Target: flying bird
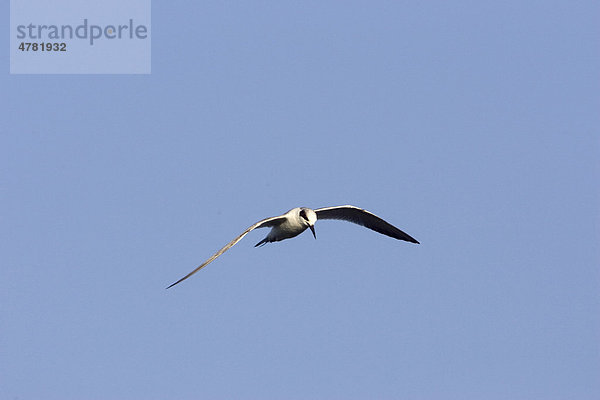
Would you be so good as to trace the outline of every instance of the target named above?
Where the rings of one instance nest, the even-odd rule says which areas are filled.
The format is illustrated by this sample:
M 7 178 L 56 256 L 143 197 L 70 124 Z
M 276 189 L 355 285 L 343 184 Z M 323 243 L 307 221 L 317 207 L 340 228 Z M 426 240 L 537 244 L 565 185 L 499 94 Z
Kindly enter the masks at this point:
M 271 242 L 275 242 L 295 237 L 309 228 L 316 240 L 314 224 L 319 220 L 328 219 L 348 221 L 365 227 L 396 239 L 418 244 L 417 240 L 369 211 L 350 205 L 314 209 L 300 207 L 294 208 L 282 215 L 264 219 L 252 225 L 195 269 L 185 276 L 167 287 L 167 289 L 185 280 L 213 261 L 237 243 L 246 235 L 254 229 L 268 227 L 272 228 L 267 236 L 255 245 L 255 247 Z

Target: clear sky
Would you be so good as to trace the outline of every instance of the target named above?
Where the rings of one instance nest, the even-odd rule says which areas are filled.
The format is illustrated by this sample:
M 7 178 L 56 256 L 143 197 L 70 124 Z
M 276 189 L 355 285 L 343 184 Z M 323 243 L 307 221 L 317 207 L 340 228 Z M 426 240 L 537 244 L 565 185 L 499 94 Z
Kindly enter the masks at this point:
M 154 2 L 152 12 L 152 75 L 8 75 L 8 50 L 2 51 L 0 149 L 0 399 L 600 399 L 600 144 L 600 7 L 596 1 L 287 2 Z M 407 244 L 345 222 L 319 221 L 316 242 L 309 231 L 292 240 L 253 248 L 268 231 L 255 230 L 227 253 L 183 284 L 164 290 L 254 222 L 298 206 L 319 207 L 351 203 L 374 212 L 418 239 L 422 245 Z

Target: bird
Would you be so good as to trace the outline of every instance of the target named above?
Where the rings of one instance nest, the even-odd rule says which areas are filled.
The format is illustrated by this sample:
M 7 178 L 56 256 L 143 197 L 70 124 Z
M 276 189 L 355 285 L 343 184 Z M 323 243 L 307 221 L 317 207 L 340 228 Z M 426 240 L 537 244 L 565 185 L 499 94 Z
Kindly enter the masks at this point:
M 166 290 L 184 281 L 209 264 L 240 241 L 246 235 L 254 229 L 270 227 L 271 230 L 264 239 L 257 243 L 254 247 L 264 246 L 266 243 L 275 242 L 295 237 L 309 228 L 316 240 L 316 235 L 314 226 L 317 220 L 343 220 L 360 225 L 390 237 L 419 245 L 417 240 L 369 211 L 350 205 L 345 205 L 314 209 L 303 207 L 296 207 L 281 215 L 263 219 L 252 225 L 192 271 L 166 288 Z

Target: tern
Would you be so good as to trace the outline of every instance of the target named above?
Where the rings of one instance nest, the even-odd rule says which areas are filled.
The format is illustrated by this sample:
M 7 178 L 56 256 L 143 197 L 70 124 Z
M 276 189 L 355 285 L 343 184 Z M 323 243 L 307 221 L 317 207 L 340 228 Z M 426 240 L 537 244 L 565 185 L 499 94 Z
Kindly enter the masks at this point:
M 205 261 L 195 269 L 182 278 L 167 287 L 168 289 L 185 280 L 213 261 L 237 243 L 253 229 L 269 227 L 272 229 L 267 236 L 255 245 L 255 247 L 295 237 L 309 228 L 316 240 L 314 224 L 319 220 L 328 219 L 348 221 L 365 227 L 396 239 L 418 244 L 417 240 L 369 211 L 350 205 L 313 209 L 302 207 L 294 208 L 282 215 L 264 219 L 255 223 Z

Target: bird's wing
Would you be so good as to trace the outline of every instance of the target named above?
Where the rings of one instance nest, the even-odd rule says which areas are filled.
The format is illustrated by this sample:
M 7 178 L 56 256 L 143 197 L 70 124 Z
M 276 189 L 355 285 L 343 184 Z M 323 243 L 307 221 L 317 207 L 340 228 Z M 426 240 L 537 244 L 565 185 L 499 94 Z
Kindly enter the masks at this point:
M 195 269 L 182 278 L 167 287 L 168 289 L 177 284 L 185 280 L 213 261 L 222 254 L 238 242 L 247 234 L 251 231 L 257 228 L 270 227 L 277 225 L 287 219 L 283 216 L 277 216 L 264 219 L 254 224 L 248 228 L 241 234 L 234 239 L 218 251 L 203 263 Z
M 318 219 L 330 219 L 345 220 L 368 228 L 380 233 L 397 239 L 419 244 L 417 240 L 379 217 L 366 210 L 350 205 L 343 206 L 327 207 L 314 210 Z

